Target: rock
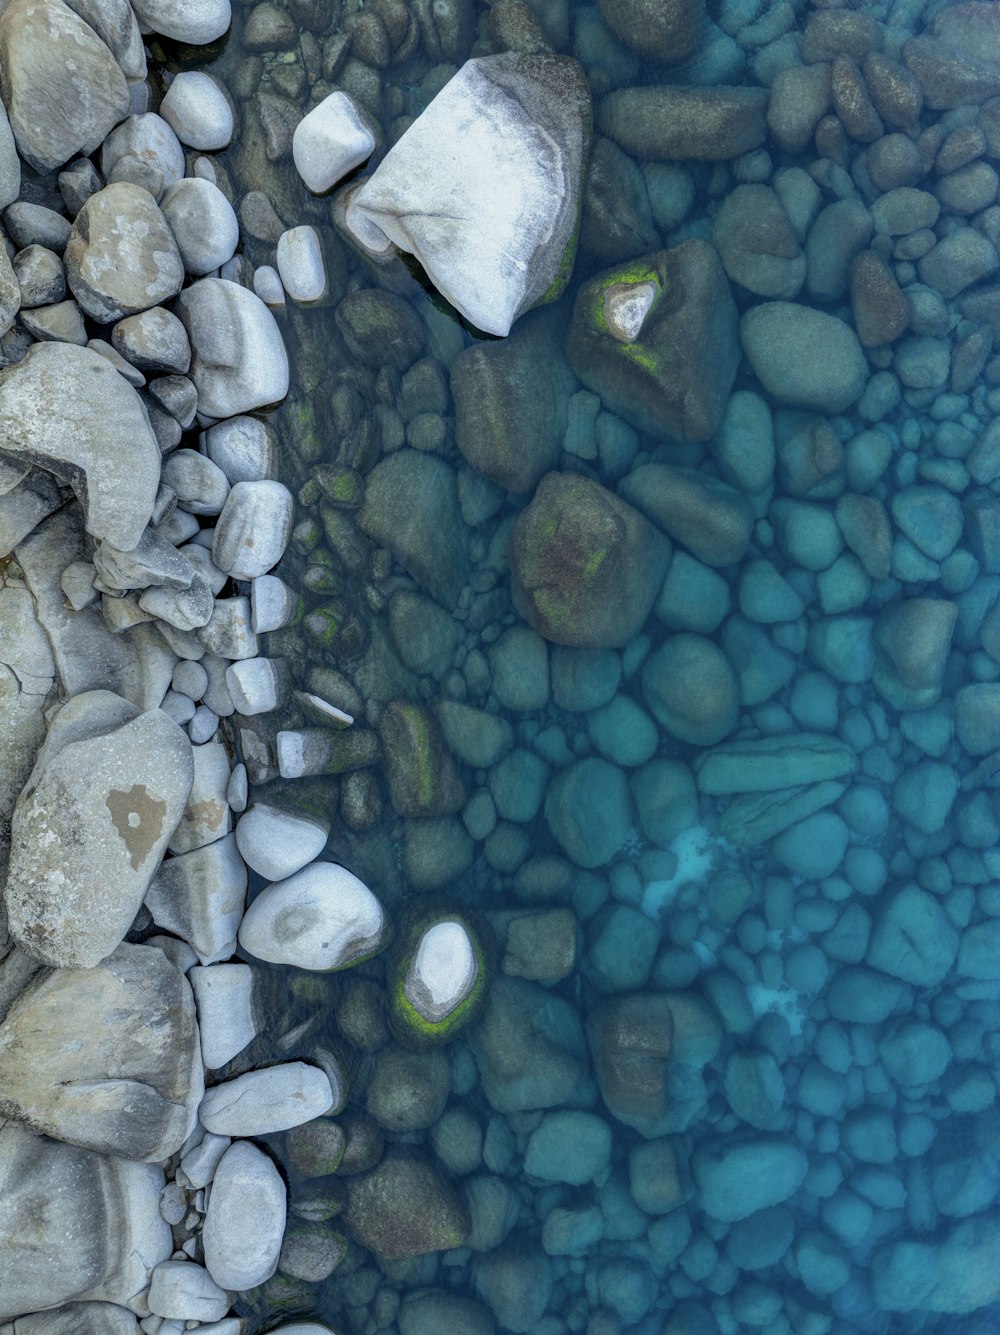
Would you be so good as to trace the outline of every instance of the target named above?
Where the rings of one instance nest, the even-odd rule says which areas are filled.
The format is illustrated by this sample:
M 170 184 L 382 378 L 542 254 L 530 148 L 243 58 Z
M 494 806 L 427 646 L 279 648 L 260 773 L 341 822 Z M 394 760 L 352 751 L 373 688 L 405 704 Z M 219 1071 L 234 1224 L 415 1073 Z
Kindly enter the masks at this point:
M 771 83 L 767 109 L 767 125 L 776 141 L 786 153 L 795 154 L 803 152 L 811 142 L 818 123 L 829 107 L 831 87 L 831 72 L 828 62 L 809 65 L 794 64 L 778 70 Z
M 945 670 L 958 614 L 957 604 L 941 599 L 911 598 L 885 607 L 877 620 L 875 635 L 876 656 L 873 677 L 877 690 L 898 710 L 924 709 L 936 704 L 943 688 Z
M 404 816 L 429 816 L 454 814 L 465 804 L 465 788 L 445 746 L 433 716 L 417 704 L 395 699 L 387 704 L 380 717 L 379 730 L 394 807 Z
M 400 1042 L 410 1046 L 421 1047 L 449 1041 L 474 1021 L 485 997 L 487 978 L 482 946 L 475 931 L 459 917 L 430 917 L 424 912 L 416 921 L 403 925 L 399 942 L 394 948 L 389 975 L 389 1016 L 391 1025 Z
M 316 194 L 323 194 L 367 160 L 376 148 L 376 137 L 369 116 L 345 91 L 334 91 L 308 112 L 295 129 L 292 141 L 293 159 L 298 173 L 309 190 Z
M 224 148 L 231 142 L 234 130 L 234 114 L 229 98 L 222 84 L 210 74 L 197 70 L 183 70 L 175 75 L 160 105 L 160 114 L 175 133 L 180 142 L 190 148 L 205 152 L 214 152 Z
M 608 138 L 599 135 L 593 142 L 584 193 L 579 242 L 581 253 L 602 264 L 621 263 L 636 254 L 656 249 L 661 239 L 653 215 L 646 181 L 640 167 Z
M 391 1044 L 384 1047 L 375 1055 L 366 1090 L 366 1104 L 368 1112 L 380 1127 L 395 1134 L 405 1134 L 425 1130 L 439 1121 L 448 1101 L 450 1090 L 450 1063 L 442 1052 L 410 1052 Z
M 589 868 L 601 866 L 610 861 L 623 844 L 632 823 L 632 811 L 628 785 L 622 770 L 601 758 L 589 757 L 559 771 L 550 783 L 545 802 L 545 816 L 554 837 L 577 866 Z
M 197 387 L 199 411 L 216 418 L 232 417 L 283 399 L 288 392 L 289 372 L 284 344 L 273 315 L 254 293 L 225 279 L 203 278 L 185 289 L 176 302 L 176 310 L 188 332 L 192 350 L 191 378 Z
M 705 36 L 706 24 L 704 0 L 601 0 L 598 6 L 599 12 L 612 31 L 626 46 L 639 53 L 644 59 L 668 66 L 679 64 L 695 54 Z
M 510 1113 L 559 1106 L 570 1100 L 586 1072 L 586 1046 L 577 1009 L 557 993 L 526 981 L 499 976 L 492 981 L 482 1020 L 470 1033 L 469 1038 L 487 1100 L 498 1113 Z
M 672 1052 L 673 1018 L 667 995 L 637 993 L 600 1001 L 590 1012 L 587 1023 L 587 1036 L 597 1082 L 603 1099 L 612 1115 L 619 1119 L 638 1119 L 644 1123 L 657 1122 L 665 1116 L 667 1108 L 667 1065 Z
M 559 316 L 544 310 L 523 318 L 509 337 L 501 342 L 481 342 L 464 349 L 451 365 L 451 392 L 454 403 L 456 444 L 472 467 L 508 491 L 530 492 L 544 473 L 555 465 L 566 426 L 567 403 L 574 383 L 568 368 L 553 346 L 562 330 Z
M 268 881 L 278 881 L 289 877 L 317 858 L 327 843 L 330 827 L 313 817 L 283 810 L 267 803 L 255 802 L 237 824 L 236 843 L 243 858 L 252 869 Z
M 473 1282 L 476 1291 L 495 1315 L 503 1330 L 524 1333 L 538 1329 L 551 1299 L 553 1280 L 553 1268 L 548 1256 L 522 1236 L 505 1239 L 500 1246 L 476 1257 L 473 1272 Z
M 125 550 L 135 547 L 152 515 L 160 473 L 160 453 L 139 396 L 102 356 L 86 348 L 54 343 L 34 345 L 23 359 L 0 374 L 0 435 L 3 455 L 44 467 L 79 490 L 89 534 Z
M 772 299 L 793 300 L 798 294 L 806 277 L 806 260 L 784 207 L 774 190 L 761 184 L 739 184 L 727 197 L 714 220 L 713 238 L 721 260 L 729 278 L 756 295 Z
M 918 263 L 917 268 L 922 281 L 948 299 L 953 298 L 970 286 L 1000 269 L 1000 258 L 994 245 L 985 235 L 971 227 L 959 227 L 940 240 Z
M 764 117 L 768 94 L 765 88 L 715 86 L 703 88 L 658 86 L 629 88 L 610 93 L 602 99 L 597 112 L 597 126 L 635 159 L 646 161 L 674 161 L 683 160 L 724 161 L 759 148 L 768 136 Z
M 237 1141 L 225 1151 L 214 1174 L 202 1235 L 205 1265 L 214 1281 L 226 1290 L 244 1291 L 255 1287 L 271 1277 L 276 1270 L 286 1221 L 286 1189 L 278 1170 L 268 1156 L 247 1141 Z
M 16 800 L 29 776 L 45 733 L 44 710 L 55 682 L 55 664 L 50 646 L 37 616 L 31 594 L 25 584 L 8 573 L 0 590 L 0 712 L 0 729 L 4 738 L 4 762 L 0 770 L 0 884 L 6 878 L 10 841 L 10 824 Z
M 539 633 L 555 643 L 588 648 L 620 647 L 628 642 L 645 623 L 662 583 L 669 559 L 669 545 L 643 517 L 600 485 L 576 474 L 550 473 L 542 480 L 530 505 L 519 516 L 511 532 L 510 557 L 516 606 Z
M 298 226 L 283 232 L 278 241 L 276 253 L 276 264 L 283 288 L 291 300 L 300 303 L 313 303 L 321 301 L 329 293 L 327 275 L 319 233 L 312 226 Z
M 249 954 L 272 963 L 287 963 L 300 968 L 327 971 L 346 967 L 379 951 L 387 928 L 384 910 L 365 885 L 344 868 L 331 863 L 316 863 L 267 888 L 251 903 L 239 932 L 240 943 Z
M 301 1062 L 286 1062 L 249 1072 L 214 1086 L 206 1092 L 199 1111 L 200 1122 L 211 1134 L 234 1137 L 259 1136 L 286 1130 L 329 1112 L 335 1103 L 328 1076 L 317 1067 Z
M 725 738 L 735 726 L 740 705 L 740 691 L 737 676 L 722 650 L 710 639 L 682 631 L 672 636 L 647 659 L 642 674 L 643 695 L 648 706 L 664 728 L 681 741 L 698 746 L 711 746 Z
M 207 1069 L 214 1070 L 224 1066 L 253 1040 L 260 1028 L 254 1015 L 253 996 L 253 972 L 250 966 L 240 963 L 193 966 L 188 975 L 197 1005 L 202 1059 Z
M 860 397 L 868 380 L 868 365 L 854 331 L 837 318 L 806 306 L 787 302 L 770 302 L 753 307 L 741 320 L 740 335 L 744 350 L 757 376 L 766 390 L 781 402 L 817 410 L 831 415 L 844 411 Z
M 158 926 L 173 933 L 191 945 L 203 965 L 230 958 L 235 948 L 237 931 L 243 916 L 248 879 L 245 865 L 237 850 L 238 837 L 228 835 L 164 861 L 150 882 L 144 903 Z
M 992 1260 L 1000 1243 L 1000 1230 L 988 1213 L 948 1225 L 932 1241 L 923 1236 L 894 1238 L 876 1251 L 872 1262 L 873 1294 L 876 1307 L 882 1311 L 905 1312 L 919 1311 L 960 1315 L 993 1306 L 1000 1295 L 1000 1280 Z
M 137 1335 L 140 1329 L 136 1316 L 129 1310 L 116 1304 L 97 1302 L 73 1303 L 20 1318 L 16 1326 L 27 1335 Z M 12 1335 L 14 1326 L 4 1328 L 6 1335 Z
M 545 1182 L 565 1183 L 578 1187 L 603 1178 L 610 1168 L 612 1145 L 611 1131 L 607 1122 L 591 1113 L 572 1110 L 562 1110 L 546 1114 L 529 1137 L 525 1151 L 524 1172 Z
M 153 1166 L 105 1156 L 43 1138 L 8 1120 L 0 1131 L 0 1322 L 78 1298 L 122 1304 L 129 1303 L 147 1286 L 151 1269 L 170 1255 L 172 1248 L 171 1230 L 159 1213 L 159 1198 L 164 1182 L 163 1171 Z M 25 1229 L 25 1220 L 33 1221 L 33 1228 Z
M 400 297 L 376 288 L 361 288 L 350 293 L 336 306 L 336 323 L 351 352 L 366 365 L 377 370 L 386 364 L 401 373 L 407 370 L 420 354 L 426 339 L 426 328 L 411 305 Z
M 87 692 L 64 705 L 49 725 L 49 732 L 33 772 L 15 807 L 5 899 L 10 931 L 31 955 L 54 966 L 88 968 L 102 960 L 122 942 L 184 809 L 193 778 L 192 752 L 186 735 L 160 711 L 144 713 L 111 692 Z
M 160 200 L 160 207 L 172 233 L 185 270 L 192 275 L 201 276 L 218 269 L 232 258 L 239 242 L 239 224 L 233 207 L 219 188 L 210 181 L 200 178 L 185 178 L 166 188 Z
M 850 776 L 856 768 L 856 757 L 847 745 L 823 734 L 803 732 L 745 741 L 735 741 L 701 752 L 694 760 L 693 767 L 699 790 L 708 795 L 722 795 L 739 792 L 762 792 Z
M 191 749 L 194 771 L 190 792 L 180 820 L 170 837 L 168 846 L 171 854 L 183 854 L 210 844 L 228 834 L 232 827 L 232 817 L 225 797 L 230 775 L 230 767 L 226 749 L 220 741 L 210 741 L 193 745 Z
M 464 1335 L 495 1335 L 495 1324 L 488 1310 L 469 1297 L 441 1288 L 409 1292 L 403 1301 L 398 1320 L 400 1335 L 436 1335 L 443 1330 L 462 1331 Z
M 184 976 L 153 946 L 123 944 L 96 968 L 64 968 L 46 973 L 17 998 L 0 1027 L 0 1111 L 51 1137 L 100 1153 L 156 1162 L 166 1159 L 180 1148 L 194 1126 L 204 1086 L 193 997 Z
M 166 301 L 179 292 L 184 280 L 184 267 L 170 227 L 148 190 L 122 180 L 95 193 L 85 202 L 73 225 L 65 253 L 66 275 L 71 292 L 90 317 L 105 325 Z
M 404 448 L 381 459 L 366 478 L 364 503 L 358 515 L 358 526 L 379 544 L 387 547 L 416 582 L 447 608 L 454 609 L 467 576 L 466 529 L 461 516 L 454 470 L 444 459 Z
M 207 45 L 214 42 L 226 32 L 231 22 L 230 0 L 135 0 L 133 7 L 139 19 L 155 32 L 193 46 Z
M 469 1231 L 469 1213 L 450 1185 L 431 1164 L 415 1153 L 398 1148 L 390 1150 L 374 1170 L 348 1179 L 348 1196 L 344 1219 L 360 1244 L 383 1258 L 400 1260 L 434 1251 L 463 1246 Z
M 873 930 L 865 961 L 872 968 L 921 988 L 937 986 L 951 969 L 959 949 L 959 936 L 937 898 L 914 884 L 907 884 L 898 890 L 883 906 Z
M 590 99 L 580 65 L 566 57 L 509 53 L 468 60 L 402 136 L 353 198 L 353 207 L 403 250 L 416 254 L 434 285 L 474 326 L 488 333 L 505 336 L 516 318 L 541 300 L 553 300 L 564 288 L 572 269 L 579 194 L 590 134 Z M 449 201 L 446 221 L 441 212 L 443 199 Z
M 725 1138 L 702 1142 L 694 1151 L 691 1164 L 696 1186 L 699 1205 L 711 1216 L 725 1222 L 734 1222 L 787 1200 L 795 1194 L 807 1173 L 808 1161 L 800 1145 L 790 1137 L 781 1135 L 739 1134 Z
M 294 517 L 294 500 L 287 488 L 276 480 L 239 481 L 231 489 L 216 525 L 212 548 L 212 559 L 219 570 L 238 579 L 253 579 L 268 572 L 281 558 L 289 541 Z
M 11 0 L 0 18 L 0 91 L 19 153 L 37 172 L 51 171 L 78 154 L 90 155 L 130 109 L 127 82 L 114 56 L 90 25 L 59 0 Z
M 177 317 L 160 306 L 119 321 L 112 330 L 112 346 L 124 359 L 141 370 L 185 373 L 190 365 L 190 347 L 186 332 Z
M 910 319 L 909 303 L 885 261 L 875 251 L 863 251 L 853 258 L 850 269 L 850 287 L 853 317 L 859 341 L 864 349 L 892 343 L 907 330 Z
M 143 113 L 130 116 L 110 134 L 101 147 L 100 163 L 105 179 L 110 182 L 115 179 L 118 171 L 124 172 L 122 179 L 128 179 L 128 169 L 137 177 L 135 184 L 147 187 L 157 198 L 163 189 L 185 177 L 185 160 L 183 148 L 167 121 L 155 113 Z
M 603 273 L 580 287 L 565 348 L 571 365 L 585 385 L 603 398 L 605 406 L 644 432 L 660 437 L 705 441 L 717 433 L 739 361 L 735 307 L 719 257 L 707 242 L 691 239 Z
M 228 1295 L 215 1282 L 203 1267 L 187 1261 L 170 1260 L 161 1263 L 152 1270 L 148 1300 L 150 1312 L 156 1316 L 183 1321 L 217 1322 L 225 1317 L 229 1309 Z
M 624 478 L 620 487 L 621 495 L 649 518 L 671 538 L 687 547 L 699 560 L 712 567 L 724 567 L 740 562 L 746 554 L 753 528 L 753 512 L 747 500 L 734 489 L 701 471 L 664 464 L 644 464 Z
M 209 459 L 220 467 L 233 487 L 239 482 L 255 482 L 268 479 L 274 472 L 277 448 L 272 428 L 259 418 L 237 416 L 215 424 L 204 433 L 203 441 Z

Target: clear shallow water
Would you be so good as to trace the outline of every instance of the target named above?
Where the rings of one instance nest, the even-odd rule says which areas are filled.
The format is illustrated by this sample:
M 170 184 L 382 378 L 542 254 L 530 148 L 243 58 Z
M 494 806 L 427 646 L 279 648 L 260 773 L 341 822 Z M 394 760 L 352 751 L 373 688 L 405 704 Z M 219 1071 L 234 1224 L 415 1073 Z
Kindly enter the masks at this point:
M 336 815 L 328 853 L 367 881 L 396 918 L 420 904 L 465 909 L 489 942 L 510 910 L 529 915 L 529 950 L 491 949 L 494 987 L 483 1026 L 423 1060 L 431 1085 L 412 1099 L 443 1114 L 402 1113 L 385 1142 L 425 1156 L 474 1206 L 477 1246 L 382 1262 L 350 1239 L 343 1264 L 319 1286 L 279 1273 L 250 1308 L 262 1330 L 288 1312 L 320 1315 L 345 1332 L 419 1328 L 416 1295 L 429 1287 L 487 1302 L 506 1329 L 548 1332 L 852 1331 L 989 1332 L 998 1320 L 992 1275 L 999 1269 L 996 946 L 996 825 L 989 754 L 972 734 L 991 727 L 990 711 L 955 736 L 955 697 L 965 685 L 996 680 L 989 616 L 998 592 L 988 547 L 967 515 L 994 485 L 984 446 L 997 401 L 992 353 L 955 389 L 954 350 L 990 321 L 991 274 L 969 287 L 983 302 L 928 294 L 917 256 L 883 251 L 919 316 L 901 338 L 924 340 L 900 360 L 900 340 L 868 357 L 881 389 L 803 429 L 793 401 L 767 390 L 742 356 L 732 391 L 756 395 L 780 441 L 775 479 L 751 495 L 754 535 L 740 562 L 710 567 L 674 543 L 675 585 L 626 647 L 595 659 L 527 637 L 509 594 L 508 533 L 530 498 L 485 482 L 460 453 L 449 381 L 457 358 L 478 340 L 401 262 L 380 270 L 359 259 L 330 227 L 330 202 L 307 197 L 285 151 L 298 106 L 318 78 L 368 99 L 391 140 L 468 55 L 489 52 L 484 12 L 468 11 L 446 51 L 422 49 L 382 72 L 336 61 L 336 39 L 297 28 L 287 51 L 248 55 L 236 31 L 215 66 L 244 106 L 243 130 L 224 160 L 242 193 L 263 189 L 287 226 L 310 222 L 322 228 L 334 293 L 326 309 L 288 310 L 282 325 L 293 363 L 293 393 L 272 418 L 283 442 L 282 475 L 301 495 L 301 524 L 282 575 L 303 591 L 306 619 L 271 641 L 296 680 L 358 713 L 358 727 L 377 730 L 388 701 L 463 702 L 508 724 L 497 760 L 486 746 L 478 765 L 449 750 L 464 801 L 433 817 L 399 814 L 385 765 L 268 788 Z M 649 438 L 556 368 L 577 290 L 597 272 L 692 238 L 718 242 L 719 216 L 737 185 L 772 185 L 779 171 L 803 167 L 820 193 L 786 176 L 785 207 L 813 212 L 849 197 L 867 209 L 884 193 L 857 164 L 866 144 L 827 124 L 795 153 L 774 140 L 725 162 L 642 162 L 600 136 L 594 154 L 608 175 L 591 181 L 572 281 L 521 363 L 511 435 L 557 437 L 550 466 L 615 487 L 644 463 L 669 463 L 734 480 L 725 448 Z M 679 739 L 655 719 L 643 665 L 683 630 L 718 643 L 742 681 L 736 739 L 817 733 L 841 743 L 852 758 L 843 791 L 804 832 L 742 847 L 725 836 L 729 797 L 685 788 L 678 777 L 705 749 Z M 244 1063 L 330 1051 L 350 1076 L 345 1120 L 360 1138 L 386 1104 L 383 958 L 330 978 L 261 969 L 270 1026 Z M 546 10 L 552 46 L 583 61 L 597 105 L 606 92 L 658 83 L 764 85 L 799 59 L 812 8 L 725 6 L 689 63 L 663 71 L 615 43 L 591 7 Z M 408 563 L 363 532 L 331 466 L 353 468 L 365 483 L 381 460 L 406 448 L 442 462 L 428 486 L 457 527 L 407 539 Z M 674 1030 L 665 1119 L 641 1130 L 608 1112 L 593 1037 L 633 995 L 653 1030 Z M 941 677 L 941 703 L 879 688 L 873 634 L 883 657 L 888 611 L 916 598 L 956 602 L 959 622 Z M 336 311 L 347 293 L 375 288 L 403 298 L 423 342 L 412 355 L 350 349 Z M 559 776 L 597 755 L 633 785 L 598 789 L 572 851 L 552 831 Z M 339 1231 L 347 1176 L 304 1177 L 288 1137 L 273 1137 L 300 1225 Z M 812 238 L 812 283 L 784 296 L 853 323 L 847 284 L 823 288 L 851 219 L 844 214 Z M 892 518 L 886 572 L 844 544 L 843 495 L 874 497 Z M 947 132 L 971 128 L 984 99 L 975 88 L 973 110 L 922 111 L 918 187 L 932 194 L 949 175 L 932 165 Z M 870 6 L 891 55 L 946 7 Z M 658 761 L 675 762 L 670 810 L 642 819 L 635 776 Z M 963 214 L 948 191 L 935 239 L 966 225 L 993 236 L 992 201 Z M 576 961 L 559 981 L 530 977 L 532 954 L 564 957 L 576 942 Z M 900 511 L 899 492 L 932 486 L 931 514 Z M 608 856 L 590 857 L 587 836 L 606 826 L 622 835 Z M 911 364 L 945 356 L 949 367 L 925 389 Z M 246 236 L 250 264 L 273 262 L 273 244 Z M 918 614 L 893 650 L 899 662 L 927 623 Z M 768 297 L 729 282 L 740 314 Z M 546 1174 L 574 1175 L 592 1161 L 594 1180 L 546 1181 Z M 743 462 L 762 447 L 747 431 Z M 474 756 L 482 725 L 461 743 Z M 957 503 L 959 532 L 943 539 Z

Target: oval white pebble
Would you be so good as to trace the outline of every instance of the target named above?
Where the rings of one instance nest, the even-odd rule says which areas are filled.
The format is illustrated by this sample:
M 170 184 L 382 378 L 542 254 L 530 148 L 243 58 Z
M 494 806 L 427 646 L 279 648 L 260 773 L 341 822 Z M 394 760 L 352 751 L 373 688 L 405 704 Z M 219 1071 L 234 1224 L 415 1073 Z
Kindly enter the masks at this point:
M 333 1092 L 327 1075 L 319 1068 L 303 1062 L 289 1062 L 249 1072 L 215 1086 L 207 1091 L 199 1109 L 199 1119 L 206 1130 L 216 1135 L 238 1137 L 263 1135 L 291 1129 L 326 1113 L 334 1104 Z
M 241 818 L 236 829 L 237 847 L 248 866 L 269 881 L 283 881 L 315 860 L 326 846 L 330 828 L 316 820 L 257 801 Z
M 300 302 L 313 302 L 321 300 L 327 291 L 327 280 L 321 245 L 316 229 L 306 224 L 286 230 L 279 238 L 276 249 L 276 263 L 284 289 L 292 300 Z
M 317 971 L 328 971 L 346 966 L 380 948 L 387 925 L 382 906 L 368 888 L 347 869 L 332 863 L 314 863 L 285 880 L 269 886 L 253 901 L 240 927 L 239 942 L 249 954 L 272 963 L 282 963 Z
M 286 1188 L 277 1169 L 269 1157 L 247 1141 L 241 1140 L 230 1146 L 223 1156 L 214 1175 L 202 1235 L 205 1265 L 215 1282 L 227 1290 L 242 1291 L 255 1287 L 271 1277 L 277 1268 L 286 1219 Z
M 430 1022 L 438 1022 L 449 1014 L 466 998 L 474 985 L 478 971 L 477 959 L 469 934 L 459 921 L 446 920 L 434 924 L 422 936 L 404 982 L 405 995 L 417 1011 Z
M 250 580 L 269 571 L 281 559 L 290 538 L 294 517 L 294 500 L 287 488 L 277 481 L 264 480 L 256 482 L 240 482 L 233 486 L 216 526 L 212 549 L 213 560 L 218 568 L 238 579 Z
M 226 147 L 232 139 L 234 128 L 233 110 L 224 90 L 215 78 L 201 71 L 183 71 L 176 75 L 161 103 L 160 114 L 170 125 L 181 142 L 191 148 L 204 151 L 216 151 Z

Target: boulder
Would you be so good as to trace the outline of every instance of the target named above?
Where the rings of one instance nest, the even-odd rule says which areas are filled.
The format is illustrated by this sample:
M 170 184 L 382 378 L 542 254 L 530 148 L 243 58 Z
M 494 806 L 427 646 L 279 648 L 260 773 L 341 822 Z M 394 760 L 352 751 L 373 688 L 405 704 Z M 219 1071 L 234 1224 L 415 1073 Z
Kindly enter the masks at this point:
M 722 86 L 694 87 L 660 85 L 628 88 L 611 92 L 602 99 L 597 113 L 597 126 L 635 159 L 649 161 L 676 161 L 680 160 L 725 161 L 760 147 L 768 136 L 765 115 L 768 97 L 767 88 Z
M 672 539 L 684 545 L 701 562 L 710 567 L 724 567 L 741 562 L 747 551 L 753 529 L 754 513 L 747 499 L 733 488 L 701 470 L 659 463 L 643 464 L 624 478 L 620 487 L 621 495 L 650 519 Z
M 213 43 L 225 34 L 231 23 L 231 0 L 135 0 L 133 7 L 139 19 L 153 31 L 182 43 L 198 46 Z
M 843 412 L 860 398 L 868 380 L 869 366 L 855 332 L 843 321 L 809 306 L 785 301 L 774 301 L 755 306 L 743 316 L 739 327 L 743 348 L 754 372 L 766 390 L 781 403 L 815 410 L 831 415 Z
M 385 914 L 377 899 L 359 879 L 344 868 L 332 863 L 314 863 L 280 882 L 268 886 L 251 904 L 240 927 L 239 942 L 250 955 L 268 962 L 290 964 L 300 968 L 322 971 L 344 968 L 379 951 L 388 928 Z
M 10 932 L 27 952 L 44 963 L 62 967 L 88 968 L 100 962 L 119 945 L 133 920 L 185 806 L 194 775 L 191 745 L 182 730 L 159 710 L 145 713 L 110 691 L 94 691 L 73 698 L 54 717 L 36 765 L 15 806 L 5 898 Z
M 468 1236 L 470 1224 L 468 1211 L 446 1179 L 424 1158 L 402 1149 L 393 1149 L 371 1171 L 348 1179 L 348 1197 L 344 1218 L 360 1244 L 385 1259 L 400 1260 L 434 1251 L 462 1246 Z
M 704 441 L 717 434 L 740 359 L 736 310 L 723 267 L 714 248 L 706 242 L 693 238 L 601 274 L 580 287 L 565 348 L 573 369 L 586 386 L 601 396 L 606 406 L 642 431 L 655 436 Z
M 638 512 L 597 483 L 576 474 L 550 473 L 541 482 L 530 505 L 520 514 L 510 534 L 510 558 L 515 602 L 522 614 L 541 635 L 557 644 L 590 648 L 622 647 L 643 627 L 658 594 L 670 559 L 670 544 Z
M 271 1277 L 276 1270 L 286 1222 L 287 1205 L 285 1185 L 275 1165 L 264 1152 L 244 1139 L 232 1144 L 224 1153 L 215 1171 L 202 1234 L 205 1266 L 216 1283 L 226 1290 L 244 1291 L 256 1287 Z
M 176 311 L 188 332 L 192 350 L 190 375 L 197 389 L 199 410 L 212 417 L 227 418 L 282 400 L 288 392 L 289 371 L 284 342 L 271 312 L 253 292 L 223 278 L 203 278 L 186 289 L 177 300 Z
M 101 1153 L 150 1161 L 163 1161 L 178 1150 L 193 1128 L 204 1086 L 193 995 L 185 977 L 156 946 L 125 944 L 94 968 L 64 968 L 45 973 L 16 1000 L 0 1027 L 0 1111 L 51 1137 Z
M 334 1107 L 334 1097 L 328 1077 L 321 1069 L 303 1062 L 285 1062 L 249 1072 L 214 1086 L 205 1095 L 198 1115 L 202 1124 L 211 1134 L 234 1137 L 258 1136 L 286 1130 L 329 1112 Z
M 85 510 L 87 532 L 125 551 L 135 547 L 151 518 L 160 476 L 160 451 L 139 395 L 105 358 L 90 349 L 64 343 L 38 343 L 30 349 L 24 359 L 0 373 L 0 454 L 43 467 L 74 487 Z
M 477 329 L 505 336 L 516 318 L 541 300 L 553 300 L 564 289 L 573 265 L 580 190 L 590 133 L 590 97 L 581 67 L 571 58 L 510 52 L 467 61 L 397 142 L 353 198 L 353 208 L 402 249 L 418 257 L 435 286 Z

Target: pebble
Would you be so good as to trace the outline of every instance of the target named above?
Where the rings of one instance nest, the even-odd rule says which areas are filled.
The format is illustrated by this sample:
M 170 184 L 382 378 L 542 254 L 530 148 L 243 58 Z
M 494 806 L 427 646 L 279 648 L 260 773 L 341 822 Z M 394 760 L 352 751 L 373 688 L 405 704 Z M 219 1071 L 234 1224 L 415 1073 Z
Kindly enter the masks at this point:
M 786 302 L 768 302 L 754 307 L 742 317 L 740 335 L 746 355 L 762 384 L 780 402 L 817 410 L 831 415 L 844 411 L 860 397 L 868 380 L 868 364 L 854 331 L 835 317 L 807 306 Z
M 479 972 L 477 956 L 469 934 L 461 922 L 446 920 L 435 923 L 421 937 L 403 982 L 403 990 L 407 999 L 424 1020 L 436 1024 L 452 1013 L 471 992 Z
M 174 131 L 181 143 L 190 148 L 210 152 L 225 148 L 231 141 L 234 131 L 234 118 L 232 106 L 222 85 L 212 76 L 201 71 L 185 70 L 175 75 L 161 103 L 160 113 Z
M 190 374 L 199 394 L 199 410 L 212 417 L 227 418 L 282 400 L 288 392 L 289 374 L 285 344 L 270 312 L 255 294 L 226 279 L 207 277 L 187 287 L 177 300 L 176 310 L 188 332 L 193 354 Z
M 275 1165 L 262 1151 L 246 1141 L 237 1141 L 226 1150 L 215 1171 L 202 1234 L 205 1264 L 214 1281 L 227 1290 L 244 1291 L 258 1286 L 273 1275 L 277 1267 L 286 1221 L 286 1189 Z
M 335 1104 L 328 1076 L 317 1067 L 301 1062 L 288 1062 L 249 1072 L 208 1089 L 198 1115 L 205 1129 L 215 1135 L 256 1136 L 291 1129 L 327 1112 Z
M 329 837 L 329 826 L 314 818 L 282 810 L 266 803 L 257 801 L 243 815 L 237 825 L 236 840 L 242 857 L 253 870 L 270 882 L 284 880 L 315 860 L 323 850 Z
M 206 1269 L 193 1263 L 170 1260 L 162 1262 L 151 1270 L 148 1299 L 149 1310 L 155 1315 L 185 1321 L 213 1322 L 225 1317 L 229 1309 L 228 1294 L 216 1284 Z
M 214 1070 L 224 1066 L 253 1040 L 260 1028 L 254 1018 L 253 997 L 253 971 L 248 965 L 240 963 L 220 963 L 207 966 L 196 966 L 189 971 L 188 978 L 194 993 L 197 1006 L 202 1055 L 205 1067 Z
M 264 480 L 255 482 L 238 482 L 232 487 L 216 526 L 212 549 L 213 560 L 219 569 L 238 579 L 253 579 L 268 572 L 281 558 L 289 541 L 294 520 L 294 500 L 287 488 L 277 481 Z
M 364 162 L 374 152 L 376 140 L 368 117 L 347 93 L 335 90 L 316 106 L 299 123 L 292 137 L 292 150 L 295 166 L 306 187 L 316 194 L 322 194 Z
M 271 963 L 287 963 L 303 969 L 327 971 L 343 967 L 377 951 L 383 941 L 387 925 L 384 910 L 370 890 L 355 875 L 334 863 L 315 863 L 268 887 L 252 902 L 240 928 L 239 941 L 248 954 Z
M 144 901 L 155 922 L 191 944 L 203 964 L 226 959 L 231 955 L 243 914 L 248 881 L 246 867 L 238 852 L 235 835 L 227 834 L 199 847 L 166 860 L 151 881 Z
M 232 206 L 218 187 L 206 180 L 198 178 L 185 178 L 168 187 L 160 200 L 161 209 L 170 227 L 186 271 L 196 277 L 208 274 L 224 265 L 235 253 L 239 240 L 239 224 Z
M 139 19 L 154 31 L 179 42 L 194 45 L 206 45 L 214 42 L 228 30 L 231 20 L 231 0 L 135 0 L 133 7 Z
M 209 458 L 222 469 L 231 485 L 235 486 L 239 482 L 257 482 L 269 478 L 273 471 L 276 459 L 273 432 L 262 419 L 244 416 L 234 416 L 211 427 L 203 434 L 203 444 Z
M 300 598 L 280 577 L 266 574 L 253 579 L 251 586 L 251 618 L 254 632 L 260 634 L 285 627 L 293 620 L 298 610 Z
M 299 226 L 283 232 L 277 243 L 276 258 L 277 269 L 284 289 L 293 301 L 307 303 L 321 301 L 327 292 L 327 277 L 319 235 L 316 229 L 310 226 Z

